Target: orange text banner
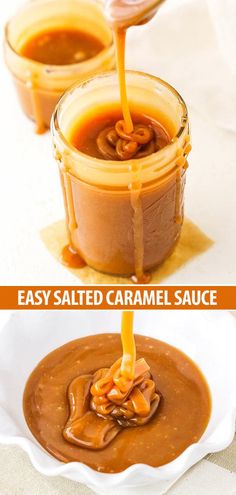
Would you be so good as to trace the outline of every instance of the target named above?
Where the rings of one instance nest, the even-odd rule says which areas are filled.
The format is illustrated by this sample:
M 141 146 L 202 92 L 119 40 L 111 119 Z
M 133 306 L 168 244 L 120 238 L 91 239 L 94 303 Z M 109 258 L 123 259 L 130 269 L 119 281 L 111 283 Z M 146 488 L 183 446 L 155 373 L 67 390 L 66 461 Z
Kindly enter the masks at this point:
M 0 286 L 0 309 L 21 310 L 28 309 L 43 310 L 66 309 L 174 309 L 221 309 L 236 310 L 236 286 L 154 286 L 150 285 L 146 286 L 141 285 L 131 286 L 104 286 L 99 285 L 95 286 L 31 286 L 26 286 L 22 287 L 16 286 Z

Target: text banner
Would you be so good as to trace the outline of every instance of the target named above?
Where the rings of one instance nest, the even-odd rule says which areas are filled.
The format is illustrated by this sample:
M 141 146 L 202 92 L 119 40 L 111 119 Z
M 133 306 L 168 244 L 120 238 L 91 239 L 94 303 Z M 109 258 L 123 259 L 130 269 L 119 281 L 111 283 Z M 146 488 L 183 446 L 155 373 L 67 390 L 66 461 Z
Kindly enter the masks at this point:
M 220 309 L 236 310 L 236 286 L 151 286 L 138 285 L 134 286 L 106 286 L 96 285 L 94 286 L 38 286 L 26 287 L 12 286 L 4 286 L 0 287 L 0 309 L 21 310 L 28 309 L 43 310 L 66 309 L 148 309 Z

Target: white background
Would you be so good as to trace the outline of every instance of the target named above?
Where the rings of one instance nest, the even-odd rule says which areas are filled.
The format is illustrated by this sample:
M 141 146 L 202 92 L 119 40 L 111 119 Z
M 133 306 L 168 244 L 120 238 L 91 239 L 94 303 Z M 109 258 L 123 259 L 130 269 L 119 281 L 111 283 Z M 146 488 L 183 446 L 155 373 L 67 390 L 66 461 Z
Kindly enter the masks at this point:
M 157 18 L 148 26 L 134 29 L 129 34 L 127 59 L 129 68 L 146 70 L 166 79 L 177 88 L 189 105 L 192 131 L 193 149 L 190 158 L 186 194 L 186 215 L 216 242 L 209 251 L 195 259 L 165 281 L 169 283 L 195 284 L 235 283 L 235 250 L 236 240 L 235 223 L 236 201 L 236 140 L 235 136 L 236 124 L 236 81 L 220 51 L 213 24 L 204 0 L 194 1 L 168 0 Z M 52 157 L 50 135 L 34 136 L 32 123 L 21 113 L 10 77 L 1 56 L 1 83 L 0 98 L 1 120 L 1 151 L 0 200 L 1 232 L 0 257 L 0 284 L 65 284 L 76 283 L 76 279 L 53 259 L 42 244 L 39 235 L 40 229 L 64 216 L 57 166 Z M 0 17 L 1 29 L 7 19 L 22 2 L 18 0 L 9 0 L 1 3 Z M 178 3 L 178 11 L 173 10 Z

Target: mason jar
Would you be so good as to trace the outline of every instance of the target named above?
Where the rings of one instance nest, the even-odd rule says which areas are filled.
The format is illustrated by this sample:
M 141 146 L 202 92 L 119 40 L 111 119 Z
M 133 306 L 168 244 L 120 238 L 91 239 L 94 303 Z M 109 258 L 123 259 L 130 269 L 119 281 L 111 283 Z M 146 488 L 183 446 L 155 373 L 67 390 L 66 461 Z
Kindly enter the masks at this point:
M 12 75 L 22 108 L 26 115 L 36 123 L 36 131 L 40 133 L 50 126 L 50 120 L 56 104 L 64 91 L 77 81 L 80 82 L 98 73 L 113 69 L 115 64 L 114 48 L 112 34 L 103 13 L 103 0 L 34 0 L 25 4 L 7 24 L 5 30 L 4 49 L 6 63 Z M 27 42 L 39 33 L 62 28 L 75 29 L 97 37 L 105 47 L 97 55 L 79 63 L 64 65 L 47 65 L 22 56 L 21 49 Z
M 178 92 L 165 81 L 141 72 L 127 71 L 126 76 L 128 98 L 131 113 L 143 114 L 158 122 L 167 130 L 170 137 L 170 143 L 158 151 L 146 157 L 123 161 L 112 161 L 95 158 L 78 151 L 70 142 L 70 133 L 75 124 L 83 121 L 86 115 L 100 113 L 107 107 L 117 107 L 120 103 L 118 79 L 116 73 L 109 73 L 92 78 L 82 84 L 76 84 L 64 94 L 56 108 L 52 121 L 52 135 L 56 160 L 59 165 L 66 215 L 69 243 L 72 249 L 81 256 L 90 267 L 105 273 L 126 276 L 136 275 L 138 281 L 143 273 L 151 271 L 163 262 L 172 252 L 180 236 L 184 213 L 184 192 L 187 164 L 187 156 L 191 148 L 190 142 L 188 117 L 186 105 Z

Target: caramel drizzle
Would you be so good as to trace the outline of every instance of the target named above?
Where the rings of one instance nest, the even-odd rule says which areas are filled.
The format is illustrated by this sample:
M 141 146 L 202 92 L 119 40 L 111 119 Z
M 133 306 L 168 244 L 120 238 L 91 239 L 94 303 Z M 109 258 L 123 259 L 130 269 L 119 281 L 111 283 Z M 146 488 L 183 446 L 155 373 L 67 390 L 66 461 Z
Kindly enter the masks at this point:
M 115 129 L 118 139 L 115 144 L 116 155 L 121 159 L 125 160 L 133 158 L 140 158 L 149 155 L 157 150 L 153 129 L 149 126 L 134 126 L 131 115 L 128 101 L 125 71 L 125 53 L 126 31 L 130 23 L 119 25 L 119 19 L 114 18 L 112 22 L 116 51 L 117 67 L 119 82 L 121 106 L 124 120 L 116 124 Z M 143 269 L 144 259 L 143 218 L 141 195 L 142 183 L 140 179 L 140 173 L 135 162 L 131 162 L 131 169 L 132 177 L 139 175 L 130 183 L 130 193 L 131 203 L 134 213 L 133 223 L 134 235 L 134 256 L 135 274 L 132 278 L 133 283 L 149 283 L 151 276 L 145 274 Z M 135 4 L 134 6 L 134 17 L 131 25 L 147 22 L 154 14 L 161 0 L 157 0 L 148 4 L 143 3 L 137 12 Z M 114 145 L 109 141 L 112 131 L 112 139 L 116 137 L 114 133 L 114 129 L 110 129 L 104 132 L 103 138 L 106 145 L 110 145 L 109 149 Z M 117 2 L 113 2 L 115 8 Z M 129 12 L 132 19 L 132 12 Z M 117 7 L 121 7 L 118 2 Z M 139 140 L 144 138 L 144 142 Z M 122 137 L 119 133 L 122 132 Z
M 190 137 L 188 133 L 185 138 L 185 142 L 183 148 L 178 149 L 177 151 L 176 168 L 177 166 L 176 177 L 176 189 L 175 212 L 175 222 L 181 225 L 183 221 L 183 216 L 182 193 L 182 177 L 183 171 L 188 168 L 187 157 L 192 148 L 190 141 Z
M 134 380 L 135 371 L 136 351 L 136 347 L 133 333 L 134 311 L 123 311 L 122 315 L 121 332 L 121 339 L 123 351 L 123 355 L 121 365 L 121 375 L 129 380 Z
M 97 138 L 97 147 L 105 159 L 118 160 L 129 160 L 132 158 L 141 158 L 149 155 L 158 149 L 158 143 L 157 141 L 158 137 L 151 125 L 138 124 L 134 125 L 132 133 L 127 133 L 126 128 L 125 120 L 119 120 L 115 125 L 104 129 L 100 132 Z
M 27 75 L 27 79 L 26 84 L 30 92 L 32 105 L 33 112 L 33 116 L 35 121 L 35 133 L 40 135 L 44 133 L 45 133 L 46 129 L 44 121 L 42 115 L 41 107 L 38 95 L 38 91 L 37 76 L 30 71 Z
M 156 392 L 156 385 L 152 379 L 149 366 L 143 358 L 136 361 L 136 349 L 133 331 L 133 323 L 134 315 L 133 311 L 124 311 L 122 315 L 121 337 L 123 352 L 122 358 L 118 360 L 112 365 L 110 369 L 100 369 L 94 376 L 94 382 L 90 391 L 92 396 L 91 403 L 91 407 L 96 413 L 105 417 L 109 416 L 116 419 L 121 426 L 125 426 L 138 425 L 146 423 L 154 413 L 159 403 L 160 397 Z
M 94 382 L 91 388 L 92 399 L 90 405 L 91 409 L 104 418 L 114 418 L 121 427 L 136 426 L 140 426 L 146 424 L 151 418 L 157 409 L 160 401 L 160 396 L 156 391 L 156 386 L 152 378 L 149 367 L 143 358 L 135 362 L 135 372 L 133 380 L 128 380 L 121 376 L 121 360 L 119 360 L 109 369 L 103 369 L 98 371 L 94 376 Z
M 77 228 L 77 224 L 75 214 L 74 204 L 72 192 L 71 180 L 67 172 L 63 172 L 64 182 L 64 187 L 66 199 L 68 210 L 68 225 L 71 236 L 72 237 L 73 237 L 73 233 Z
M 125 71 L 125 55 L 126 33 L 126 29 L 118 29 L 114 27 L 113 29 L 115 45 L 116 49 L 116 59 L 119 82 L 120 97 L 122 112 L 124 120 L 125 126 L 125 130 L 127 134 L 131 134 L 133 132 L 134 128 L 129 106 L 127 94 L 127 89 Z
M 70 416 L 63 432 L 64 438 L 68 441 L 82 447 L 94 449 L 100 449 L 108 445 L 123 428 L 133 426 L 140 426 L 146 424 L 156 412 L 160 402 L 160 397 L 150 371 L 150 367 L 143 358 L 136 361 L 136 349 L 133 331 L 133 312 L 124 311 L 122 317 L 121 337 L 123 349 L 123 356 L 119 359 L 109 368 L 100 369 L 92 375 L 81 376 L 73 380 L 69 387 L 68 394 L 70 409 Z
M 73 250 L 73 240 L 75 233 L 78 228 L 75 212 L 72 189 L 71 179 L 67 170 L 67 156 L 65 152 L 63 158 L 56 150 L 55 155 L 56 160 L 60 162 L 61 176 L 61 182 L 63 193 L 65 207 L 66 211 L 67 223 L 69 238 L 69 244 L 65 246 L 62 250 L 61 257 L 61 262 L 66 266 L 72 268 L 83 268 L 87 264 L 80 255 L 77 250 Z
M 141 182 L 139 180 L 132 182 L 131 194 L 130 197 L 131 205 L 133 209 L 133 221 L 134 243 L 134 252 L 135 272 L 135 276 L 132 277 L 132 281 L 135 283 L 141 283 L 144 279 L 143 267 L 144 253 L 144 245 L 143 238 L 144 240 L 143 223 L 143 214 L 140 194 L 142 186 Z M 133 165 L 133 173 L 134 171 L 134 163 Z M 139 170 L 138 175 L 139 177 Z

